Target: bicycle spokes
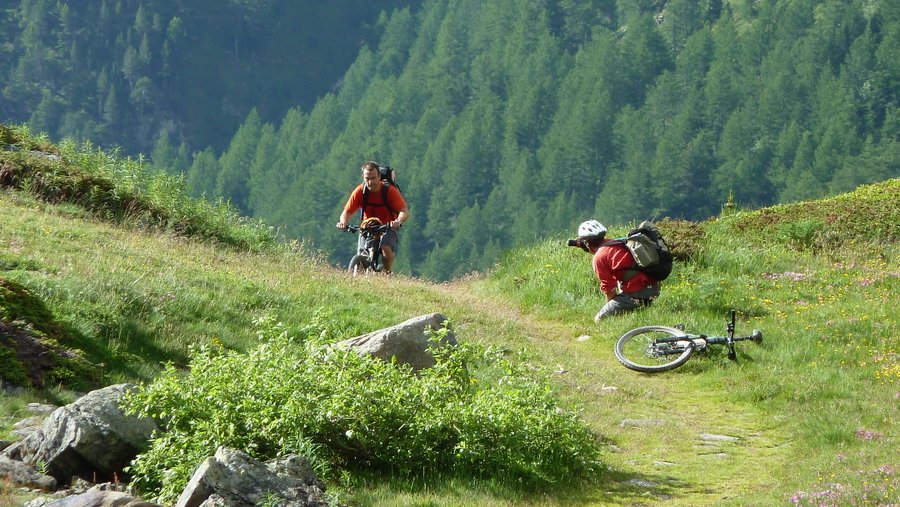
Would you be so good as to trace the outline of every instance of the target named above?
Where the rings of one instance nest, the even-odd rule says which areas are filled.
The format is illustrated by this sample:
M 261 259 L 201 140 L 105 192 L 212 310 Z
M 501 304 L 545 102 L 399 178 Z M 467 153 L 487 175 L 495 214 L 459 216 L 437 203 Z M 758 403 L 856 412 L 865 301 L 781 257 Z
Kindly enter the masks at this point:
M 688 340 L 680 330 L 659 326 L 650 326 L 648 327 L 635 329 L 625 335 L 617 342 L 616 355 L 625 366 L 638 371 L 651 372 L 669 369 L 685 361 L 693 349 L 693 343 Z

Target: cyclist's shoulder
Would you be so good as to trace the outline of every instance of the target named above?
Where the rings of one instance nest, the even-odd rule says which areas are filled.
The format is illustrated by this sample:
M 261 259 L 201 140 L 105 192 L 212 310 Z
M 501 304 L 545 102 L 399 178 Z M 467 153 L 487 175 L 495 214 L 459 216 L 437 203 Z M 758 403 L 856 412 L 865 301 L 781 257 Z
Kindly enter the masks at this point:
M 600 246 L 601 250 L 605 249 L 608 250 L 614 250 L 618 247 L 625 248 L 625 242 L 624 238 L 608 238 L 603 241 Z
M 388 200 L 393 206 L 396 202 L 396 205 L 406 206 L 406 202 L 404 197 L 402 193 L 396 186 L 397 185 L 388 184 L 387 196 Z

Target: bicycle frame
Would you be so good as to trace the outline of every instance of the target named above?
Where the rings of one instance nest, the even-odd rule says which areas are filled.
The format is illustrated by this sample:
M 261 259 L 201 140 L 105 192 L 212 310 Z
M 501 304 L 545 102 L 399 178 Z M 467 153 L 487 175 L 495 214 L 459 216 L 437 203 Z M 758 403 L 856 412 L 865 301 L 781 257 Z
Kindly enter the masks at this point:
M 382 266 L 381 237 L 383 236 L 374 237 L 375 235 L 368 231 L 362 231 L 364 242 L 362 247 L 360 247 L 357 253 L 367 257 L 373 270 L 380 271 Z
M 615 345 L 615 354 L 620 363 L 630 369 L 646 373 L 660 372 L 675 368 L 685 363 L 695 351 L 705 349 L 710 345 L 724 344 L 728 349 L 728 358 L 736 362 L 735 341 L 750 340 L 758 343 L 762 341 L 762 333 L 758 330 L 753 330 L 749 336 L 735 336 L 736 311 L 731 309 L 726 336 L 710 336 L 686 333 L 679 327 L 655 326 L 647 326 L 634 329 L 621 336 Z
M 347 269 L 356 275 L 357 270 L 379 272 L 383 270 L 383 255 L 381 249 L 381 239 L 390 227 L 388 224 L 378 226 L 363 229 L 358 226 L 349 226 L 345 229 L 349 232 L 361 234 L 363 241 L 362 245 L 358 247 L 357 254 L 353 256 Z
M 734 333 L 735 329 L 736 312 L 731 309 L 731 319 L 727 326 L 727 336 L 709 336 L 702 334 L 691 334 L 687 333 L 681 336 L 674 336 L 662 338 L 658 338 L 654 340 L 654 345 L 665 344 L 677 344 L 680 342 L 689 342 L 684 345 L 658 350 L 659 354 L 680 354 L 689 343 L 696 351 L 705 349 L 709 345 L 725 344 L 728 348 L 728 358 L 736 362 L 735 341 Z M 754 339 L 752 335 L 743 339 Z

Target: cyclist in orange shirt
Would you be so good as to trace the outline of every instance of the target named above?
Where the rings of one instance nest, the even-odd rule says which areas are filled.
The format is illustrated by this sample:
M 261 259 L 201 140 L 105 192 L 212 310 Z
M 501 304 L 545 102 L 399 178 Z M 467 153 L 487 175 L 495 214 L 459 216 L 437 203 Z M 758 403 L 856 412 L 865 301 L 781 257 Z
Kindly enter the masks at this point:
M 385 272 L 390 274 L 395 258 L 396 247 L 399 240 L 397 231 L 409 217 L 407 203 L 397 188 L 382 178 L 381 172 L 377 163 L 369 161 L 362 165 L 362 174 L 364 182 L 353 190 L 344 208 L 336 225 L 337 229 L 346 229 L 352 214 L 362 209 L 362 220 L 373 217 L 380 219 L 382 223 L 390 224 L 391 228 L 381 239 L 381 250 L 383 255 Z

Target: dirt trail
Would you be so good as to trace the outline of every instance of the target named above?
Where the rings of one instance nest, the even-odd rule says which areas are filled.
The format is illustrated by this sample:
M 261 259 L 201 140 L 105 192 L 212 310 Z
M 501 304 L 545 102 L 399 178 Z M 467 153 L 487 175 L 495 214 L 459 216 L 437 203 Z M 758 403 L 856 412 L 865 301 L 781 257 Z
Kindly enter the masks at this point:
M 453 308 L 462 309 L 456 318 L 469 334 L 539 350 L 546 363 L 557 375 L 564 394 L 584 406 L 583 418 L 610 443 L 605 459 L 612 469 L 598 489 L 586 495 L 591 503 L 599 505 L 719 505 L 740 496 L 765 491 L 773 485 L 786 457 L 787 446 L 769 415 L 754 407 L 728 401 L 726 386 L 700 385 L 696 375 L 677 371 L 654 375 L 639 374 L 623 368 L 613 356 L 613 340 L 602 335 L 598 326 L 590 335 L 584 335 L 585 323 L 564 323 L 523 312 L 512 303 L 498 300 L 465 282 L 432 286 Z

